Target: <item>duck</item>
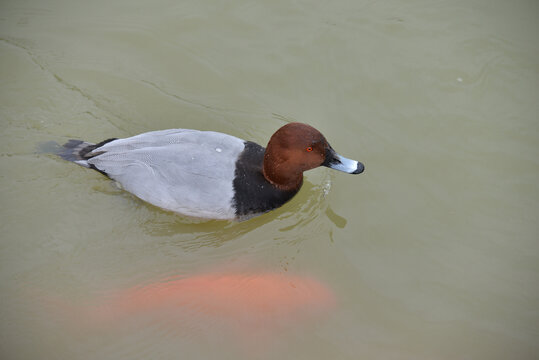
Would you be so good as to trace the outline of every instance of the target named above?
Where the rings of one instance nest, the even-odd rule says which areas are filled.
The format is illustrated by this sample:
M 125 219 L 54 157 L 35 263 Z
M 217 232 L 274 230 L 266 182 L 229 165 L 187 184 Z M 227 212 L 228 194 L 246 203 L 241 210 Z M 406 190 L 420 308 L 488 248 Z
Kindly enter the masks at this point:
M 220 132 L 189 129 L 172 129 L 152 131 L 125 138 L 112 138 L 96 143 L 72 139 L 57 148 L 56 154 L 63 159 L 99 172 L 118 183 L 122 189 L 159 208 L 194 218 L 243 221 L 280 207 L 296 195 L 302 186 L 304 172 L 322 166 L 350 174 L 361 174 L 365 168 L 361 162 L 343 157 L 336 152 L 320 132 L 309 124 L 290 122 L 279 128 L 271 137 L 266 147 Z

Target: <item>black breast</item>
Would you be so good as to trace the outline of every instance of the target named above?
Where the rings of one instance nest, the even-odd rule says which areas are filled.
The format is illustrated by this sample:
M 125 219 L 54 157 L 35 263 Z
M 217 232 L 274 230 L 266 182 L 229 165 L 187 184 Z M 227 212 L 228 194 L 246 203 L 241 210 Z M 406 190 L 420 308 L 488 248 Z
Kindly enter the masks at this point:
M 297 192 L 297 190 L 285 191 L 279 189 L 266 180 L 262 172 L 264 154 L 265 148 L 253 142 L 246 141 L 245 148 L 236 162 L 235 176 L 233 181 L 234 195 L 233 203 L 235 208 L 236 216 L 240 219 L 245 219 L 272 210 L 281 206 L 293 197 Z

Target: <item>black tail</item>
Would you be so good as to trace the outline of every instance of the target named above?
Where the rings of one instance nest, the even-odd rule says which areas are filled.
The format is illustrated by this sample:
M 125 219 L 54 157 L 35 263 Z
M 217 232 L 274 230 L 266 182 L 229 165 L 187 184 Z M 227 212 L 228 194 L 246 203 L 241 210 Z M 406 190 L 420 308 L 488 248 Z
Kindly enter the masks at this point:
M 38 149 L 39 153 L 47 153 L 54 154 L 65 160 L 73 162 L 85 167 L 92 168 L 87 162 L 88 159 L 99 154 L 94 153 L 90 155 L 89 153 L 107 143 L 117 139 L 118 138 L 112 138 L 103 141 L 97 144 L 86 142 L 79 140 L 72 139 L 61 146 L 57 143 L 53 141 L 39 144 Z
M 72 139 L 65 143 L 56 154 L 65 160 L 74 162 L 82 160 L 86 160 L 83 155 L 90 151 L 85 151 L 87 148 L 95 146 L 94 144 L 85 142 L 80 140 L 76 140 Z

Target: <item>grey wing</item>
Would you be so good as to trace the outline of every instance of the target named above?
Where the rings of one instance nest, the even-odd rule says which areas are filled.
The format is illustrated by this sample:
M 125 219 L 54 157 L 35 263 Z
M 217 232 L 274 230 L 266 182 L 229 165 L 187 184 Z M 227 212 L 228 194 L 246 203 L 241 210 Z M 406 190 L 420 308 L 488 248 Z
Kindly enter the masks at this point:
M 147 133 L 124 139 L 116 140 L 95 150 L 102 153 L 87 161 L 121 184 L 125 189 L 140 198 L 159 207 L 192 216 L 221 219 L 230 219 L 235 217 L 235 210 L 232 203 L 233 197 L 233 183 L 236 159 L 244 148 L 244 141 L 235 137 L 220 133 L 178 129 Z

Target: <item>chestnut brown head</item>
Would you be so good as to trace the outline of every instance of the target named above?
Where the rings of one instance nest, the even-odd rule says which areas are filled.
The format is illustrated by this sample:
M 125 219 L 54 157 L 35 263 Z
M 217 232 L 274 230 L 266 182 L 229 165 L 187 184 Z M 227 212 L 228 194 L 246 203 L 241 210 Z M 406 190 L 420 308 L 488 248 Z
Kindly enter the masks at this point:
M 285 125 L 276 131 L 271 138 L 267 146 L 264 158 L 264 175 L 268 181 L 283 189 L 296 189 L 300 187 L 303 179 L 303 172 L 321 166 L 326 166 L 338 170 L 354 174 L 361 173 L 364 168 L 362 163 L 347 159 L 339 155 L 335 152 L 321 133 L 310 125 L 294 122 Z

